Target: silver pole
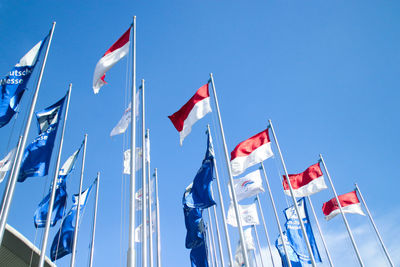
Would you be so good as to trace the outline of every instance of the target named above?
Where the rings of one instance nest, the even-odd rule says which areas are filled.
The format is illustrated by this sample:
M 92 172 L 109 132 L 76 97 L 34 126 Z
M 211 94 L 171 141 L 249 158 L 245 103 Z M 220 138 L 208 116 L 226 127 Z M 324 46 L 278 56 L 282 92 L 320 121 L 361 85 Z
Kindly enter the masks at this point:
M 221 189 L 219 175 L 216 160 L 214 156 L 213 160 L 215 171 L 217 186 L 219 198 L 220 206 L 223 222 L 224 230 L 228 252 L 229 259 L 230 263 L 230 266 L 234 266 L 234 262 L 232 254 L 232 250 L 231 247 L 229 234 L 226 219 L 224 201 L 223 201 Z M 213 145 L 212 138 L 210 128 L 208 124 L 208 130 L 210 134 L 210 142 L 213 147 Z
M 16 162 L 14 157 L 13 165 L 8 179 L 8 183 L 3 195 L 2 206 L 2 208 L 0 218 L 0 229 L 2 229 L 2 231 L 0 231 L 0 245 L 2 244 L 2 240 L 4 235 L 4 231 L 6 224 L 8 212 L 9 209 L 11 204 L 13 193 L 15 189 L 16 181 L 16 176 L 14 177 L 13 175 L 16 170 L 15 171 L 15 166 Z M 22 136 L 20 136 L 18 142 L 15 154 L 15 156 L 18 154 L 21 149 L 21 146 Z
M 215 239 L 213 227 L 211 216 L 210 209 L 207 209 L 208 213 L 209 222 L 211 235 L 211 239 L 213 246 L 213 253 L 215 264 L 216 267 L 219 267 L 216 251 Z
M 224 261 L 223 256 L 222 245 L 219 228 L 217 216 L 217 213 L 215 205 L 213 206 L 214 220 L 216 226 L 216 230 L 218 243 L 219 253 L 220 257 L 221 267 L 224 267 Z M 211 186 L 211 193 L 213 200 L 214 198 L 214 196 L 213 191 Z
M 215 102 L 217 113 L 220 129 L 220 131 L 223 143 L 224 153 L 228 171 L 229 177 L 229 183 L 230 183 L 233 202 L 238 228 L 240 238 L 242 246 L 242 250 L 244 261 L 246 267 L 250 267 L 249 262 L 246 245 L 245 243 L 243 230 L 240 215 L 237 198 L 235 190 L 233 190 L 234 186 L 233 182 L 233 178 L 228 151 L 225 138 L 222 121 L 217 97 L 216 92 L 214 81 L 212 72 L 210 76 L 213 92 Z
M 255 224 L 254 226 L 253 224 L 252 227 L 254 230 L 256 238 L 256 240 L 258 247 L 260 256 L 261 262 L 262 267 L 264 267 L 264 264 L 262 256 L 262 252 L 260 243 L 258 235 L 256 228 Z
M 267 239 L 268 245 L 269 250 L 272 264 L 272 266 L 275 266 L 274 259 L 273 261 L 273 256 L 272 252 L 271 243 L 268 233 L 264 216 L 262 209 L 261 203 L 259 197 L 257 193 L 256 198 L 260 212 L 263 224 L 265 234 Z
M 98 198 L 99 188 L 100 172 L 97 173 L 96 186 L 95 204 L 94 209 L 94 214 L 92 228 L 92 236 L 91 245 L 90 256 L 89 267 L 92 267 L 93 265 L 94 247 L 95 236 L 96 224 L 97 216 Z
M 318 220 L 312 203 L 310 196 L 307 196 L 307 198 L 309 202 L 314 218 L 316 222 L 317 227 L 326 252 L 330 266 L 333 267 L 334 267 L 326 242 L 324 237 Z
M 149 230 L 148 228 L 149 236 L 149 267 L 153 267 L 154 263 L 153 262 L 153 227 L 152 222 L 153 224 L 152 207 L 152 192 L 150 176 L 150 163 L 149 159 L 146 159 L 147 163 L 147 182 L 148 202 L 148 210 Z M 149 129 L 147 129 L 146 136 L 146 137 L 149 143 L 150 142 L 149 138 Z
M 289 187 L 291 195 L 293 201 L 297 216 L 299 220 L 303 235 L 306 242 L 308 252 L 310 256 L 311 263 L 313 267 L 316 267 L 316 265 L 313 253 L 312 254 L 312 249 L 308 238 L 302 218 L 300 216 L 298 205 L 296 198 L 294 195 L 292 186 L 289 177 L 287 170 L 281 151 L 275 132 L 273 125 L 271 120 L 269 120 L 269 125 L 272 131 L 273 135 L 279 154 L 284 171 L 287 178 L 287 180 Z
M 143 225 L 142 232 L 142 266 L 147 267 L 147 235 L 146 237 L 147 231 L 147 203 L 145 199 L 147 195 L 146 174 L 146 167 L 145 169 L 146 161 L 146 147 L 145 142 L 146 144 L 145 133 L 145 82 L 143 78 L 141 81 L 142 99 L 141 104 L 142 102 L 142 227 Z
M 45 67 L 47 60 L 49 49 L 51 44 L 56 22 L 53 22 L 52 27 L 50 33 L 49 39 L 44 58 L 41 68 L 39 76 L 34 93 L 31 103 L 30 109 L 26 123 L 22 139 L 20 152 L 19 150 L 14 160 L 15 170 L 11 179 L 12 181 L 16 181 L 19 175 L 21 164 L 23 154 L 29 132 L 32 119 L 37 100 L 38 95 Z M 9 210 L 5 209 L 1 219 L 0 227 L 0 241 L 2 241 L 3 236 L 5 229 L 6 222 L 8 217 Z M 11 201 L 13 196 L 11 194 L 10 201 Z M 10 206 L 11 203 L 7 204 Z M 13 189 L 12 193 L 15 191 Z
M 68 114 L 72 85 L 70 82 L 69 89 L 67 95 L 67 101 L 64 119 L 61 135 L 58 154 L 55 168 L 54 172 L 54 176 L 52 181 L 50 185 L 52 189 L 50 199 L 48 210 L 43 238 L 42 245 L 39 262 L 39 266 L 42 267 L 44 266 L 46 250 L 47 249 L 48 237 L 50 229 L 50 225 L 52 216 L 55 195 L 57 187 L 57 181 L 59 172 L 60 162 L 63 145 L 64 136 Z
M 130 182 L 129 215 L 129 236 L 127 258 L 127 267 L 136 267 L 135 256 L 135 198 L 135 174 L 136 165 L 135 167 L 136 134 L 136 106 L 137 104 L 135 100 L 136 90 L 136 16 L 133 17 L 132 32 L 133 37 L 132 48 L 132 75 L 131 108 L 132 106 L 131 113 L 131 160 L 130 164 L 131 168 L 130 177 Z
M 156 167 L 154 171 L 155 187 L 155 195 L 156 199 L 155 203 L 156 207 L 156 227 L 157 237 L 156 241 L 157 245 L 157 267 L 161 267 L 161 249 L 160 222 L 159 204 L 158 185 L 158 180 L 157 169 Z
M 364 266 L 361 256 L 359 252 L 353 236 L 349 225 L 340 203 L 339 199 L 332 181 L 323 158 L 321 154 L 320 155 L 320 161 L 321 161 L 323 165 L 329 181 L 333 192 L 335 196 L 337 203 L 345 225 L 349 235 L 354 249 L 356 253 L 357 258 L 361 266 Z
M 208 236 L 207 240 L 209 245 L 208 248 L 210 257 L 210 261 L 212 266 L 216 267 L 215 264 L 216 263 L 214 259 L 214 255 L 213 251 L 214 251 L 212 244 L 212 243 L 211 239 L 212 240 L 210 232 L 209 224 L 206 224 L 207 236 Z
M 279 219 L 275 204 L 272 194 L 267 176 L 263 163 L 261 162 L 260 164 L 263 171 L 264 176 L 268 191 L 271 202 L 274 212 L 275 217 L 280 235 L 286 258 L 286 260 L 288 264 L 289 267 L 291 267 L 291 262 L 289 257 L 288 252 L 286 245 L 286 242 L 284 242 L 283 233 L 279 220 Z
M 73 267 L 75 266 L 76 250 L 77 241 L 79 224 L 80 210 L 80 205 L 82 188 L 84 171 L 85 165 L 86 152 L 87 140 L 87 134 L 85 134 L 84 139 L 84 147 L 82 160 L 82 164 L 80 181 L 78 197 L 77 210 L 76 216 L 74 233 L 71 258 L 70 266 Z
M 356 182 L 355 185 L 356 189 L 359 194 L 371 222 L 382 247 L 388 260 L 390 265 L 393 267 L 394 267 L 394 264 L 384 243 L 382 238 L 372 217 L 372 216 L 368 208 L 361 192 Z

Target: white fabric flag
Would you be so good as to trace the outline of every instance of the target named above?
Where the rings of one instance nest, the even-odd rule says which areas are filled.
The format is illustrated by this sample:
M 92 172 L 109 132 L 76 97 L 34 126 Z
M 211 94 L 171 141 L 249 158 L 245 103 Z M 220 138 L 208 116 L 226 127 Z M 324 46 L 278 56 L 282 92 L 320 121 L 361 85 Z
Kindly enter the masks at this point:
M 255 250 L 255 245 L 254 240 L 252 234 L 252 228 L 248 228 L 244 230 L 244 237 L 248 253 L 249 255 L 252 250 Z M 238 245 L 235 252 L 235 256 L 234 267 L 240 267 L 244 266 L 244 259 L 242 251 L 242 248 L 240 240 L 239 239 Z
M 241 219 L 242 226 L 258 225 L 259 221 L 256 204 L 254 202 L 253 204 L 247 205 L 238 205 L 239 210 Z M 237 223 L 235 211 L 232 201 L 231 203 L 228 211 L 227 218 L 227 223 L 235 227 L 237 227 Z
M 79 151 L 80 153 L 80 148 L 72 154 L 64 163 L 60 170 L 59 171 L 59 175 L 62 176 L 68 175 L 70 171 L 71 171 L 74 166 L 74 164 L 77 158 Z
M 141 224 L 135 228 L 135 242 L 138 243 L 142 242 L 142 224 Z M 152 212 L 152 233 L 156 232 L 155 231 L 155 217 L 156 215 L 154 209 Z M 149 227 L 149 221 L 147 221 L 147 227 Z
M 13 148 L 0 162 L 0 183 L 3 181 L 8 171 L 10 170 L 12 161 L 14 157 L 16 150 L 16 148 Z
M 142 192 L 142 188 L 140 188 L 135 194 L 135 200 L 136 210 L 142 210 L 142 196 L 143 196 Z M 154 191 L 154 179 L 151 179 L 150 182 L 150 194 L 152 195 Z M 152 196 L 151 201 L 152 199 L 152 204 L 154 203 L 154 199 Z
M 130 149 L 129 149 L 124 152 L 124 159 L 123 164 L 124 168 L 123 173 L 126 174 L 130 174 L 130 164 L 131 154 Z M 137 147 L 136 150 L 136 159 L 135 170 L 138 171 L 142 168 L 142 149 L 139 147 Z
M 256 170 L 243 177 L 238 179 L 234 179 L 234 187 L 238 201 L 254 196 L 260 193 L 265 192 L 264 188 L 262 186 L 262 180 L 260 172 L 260 170 Z M 229 190 L 229 194 L 231 195 L 231 190 Z M 227 185 L 230 187 L 230 184 Z
M 131 121 L 131 103 L 129 103 L 129 105 L 125 111 L 119 122 L 117 124 L 112 130 L 110 134 L 111 137 L 116 135 L 124 133 L 127 129 Z M 135 104 L 136 102 L 135 110 L 135 114 L 136 118 L 138 117 L 139 113 L 139 92 L 137 91 L 135 95 Z

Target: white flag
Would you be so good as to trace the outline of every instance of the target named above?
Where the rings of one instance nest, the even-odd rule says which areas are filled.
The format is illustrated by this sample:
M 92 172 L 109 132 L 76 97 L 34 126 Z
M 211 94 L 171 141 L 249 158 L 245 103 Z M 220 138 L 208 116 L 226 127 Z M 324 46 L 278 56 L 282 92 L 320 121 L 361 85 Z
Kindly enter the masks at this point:
M 60 170 L 59 171 L 59 176 L 64 176 L 68 175 L 70 171 L 71 171 L 74 166 L 76 160 L 79 152 L 80 152 L 80 148 L 72 154 L 64 163 Z
M 117 124 L 112 130 L 110 134 L 111 137 L 116 135 L 124 133 L 127 129 L 131 121 L 131 103 L 129 103 L 129 105 L 127 109 L 125 111 L 119 122 Z M 135 111 L 135 116 L 138 117 L 139 111 L 139 100 L 138 95 L 139 97 L 139 92 L 136 92 L 135 97 L 135 104 L 136 102 Z
M 142 188 L 140 188 L 135 194 L 135 200 L 136 210 L 142 210 L 142 198 L 143 194 L 142 192 Z M 150 195 L 152 195 L 154 190 L 154 179 L 151 179 L 150 182 Z M 154 199 L 152 196 L 151 201 L 152 199 L 152 204 L 154 203 Z
M 135 242 L 137 243 L 142 242 L 142 224 L 141 224 L 135 228 Z M 152 214 L 152 233 L 156 232 L 155 231 L 155 212 L 153 209 Z M 147 221 L 147 229 L 149 229 L 149 221 Z
M 248 228 L 244 230 L 244 237 L 248 254 L 249 254 L 251 250 L 255 250 L 255 246 L 254 241 L 252 234 L 252 228 Z M 234 267 L 240 267 L 244 266 L 244 259 L 242 251 L 242 248 L 240 240 L 239 239 L 238 245 L 235 252 L 235 258 Z
M 150 163 L 150 141 L 149 136 L 146 136 L 145 140 L 146 148 L 145 147 L 146 151 L 146 162 Z
M 253 204 L 247 205 L 238 205 L 239 210 L 241 219 L 242 226 L 257 225 L 259 224 L 259 220 L 257 210 L 256 204 L 254 202 Z M 237 227 L 237 222 L 234 207 L 232 201 L 231 203 L 228 211 L 227 218 L 227 223 L 235 227 Z
M 16 150 L 16 148 L 13 148 L 0 162 L 0 183 L 3 181 L 7 173 L 7 171 L 9 171 L 11 167 L 11 163 L 14 157 Z
M 251 197 L 263 192 L 265 192 L 264 188 L 262 186 L 262 181 L 261 177 L 260 170 L 256 170 L 243 177 L 238 179 L 234 179 L 234 188 L 237 196 L 237 200 L 239 201 L 249 197 Z M 231 192 L 229 189 L 229 194 L 231 194 Z M 228 186 L 230 187 L 229 183 Z
M 130 149 L 129 149 L 124 152 L 124 159 L 123 164 L 124 168 L 123 173 L 126 174 L 130 174 L 130 164 L 131 154 Z M 138 147 L 136 149 L 136 154 L 135 158 L 136 158 L 135 170 L 137 171 L 141 169 L 142 167 L 142 149 Z

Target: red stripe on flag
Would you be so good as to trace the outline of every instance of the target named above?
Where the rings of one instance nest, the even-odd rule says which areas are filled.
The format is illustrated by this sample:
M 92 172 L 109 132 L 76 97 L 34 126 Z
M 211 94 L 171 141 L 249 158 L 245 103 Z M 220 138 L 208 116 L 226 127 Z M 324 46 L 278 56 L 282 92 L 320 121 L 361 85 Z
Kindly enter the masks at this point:
M 236 158 L 238 157 L 247 156 L 249 155 L 255 150 L 259 147 L 265 144 L 270 142 L 269 133 L 268 134 L 268 129 L 267 129 L 263 131 L 240 143 L 239 143 L 231 153 L 231 161 Z
M 357 196 L 356 191 L 353 191 L 348 193 L 338 196 L 341 206 L 344 207 L 351 205 L 360 203 L 360 202 Z M 328 216 L 330 213 L 339 208 L 337 203 L 336 198 L 333 198 L 327 202 L 324 203 L 322 208 L 324 215 Z
M 129 28 L 114 44 L 107 50 L 103 56 L 103 57 L 112 52 L 122 47 L 127 43 L 129 42 L 130 38 L 130 31 L 131 27 L 129 27 Z
M 197 103 L 209 97 L 210 97 L 209 92 L 209 84 L 207 83 L 198 89 L 194 96 L 191 97 L 189 101 L 176 112 L 172 115 L 168 116 L 168 117 L 171 121 L 176 129 L 180 132 L 183 130 L 184 122 L 195 105 Z
M 302 187 L 306 185 L 312 181 L 313 180 L 322 176 L 323 176 L 319 163 L 317 163 L 307 168 L 304 172 L 297 174 L 289 174 L 290 183 L 291 183 L 293 189 L 297 189 Z M 289 186 L 287 180 L 286 175 L 283 175 L 283 186 L 285 190 L 289 190 Z

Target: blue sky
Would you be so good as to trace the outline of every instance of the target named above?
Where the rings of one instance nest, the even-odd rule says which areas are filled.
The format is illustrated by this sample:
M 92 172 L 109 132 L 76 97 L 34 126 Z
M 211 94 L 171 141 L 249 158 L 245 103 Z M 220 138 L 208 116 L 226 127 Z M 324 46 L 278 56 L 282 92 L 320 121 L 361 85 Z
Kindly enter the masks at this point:
M 216 134 L 216 113 L 209 114 L 197 124 L 180 148 L 178 134 L 167 117 L 179 109 L 208 78 L 210 71 L 214 74 L 229 151 L 245 139 L 266 128 L 268 119 L 273 120 L 289 173 L 298 173 L 317 161 L 319 152 L 323 154 L 339 195 L 353 190 L 354 182 L 358 183 L 396 263 L 400 263 L 398 243 L 395 238 L 399 233 L 400 206 L 395 200 L 399 177 L 397 169 L 399 165 L 398 118 L 400 54 L 399 2 L 390 1 L 208 1 L 130 1 L 71 1 L 65 2 L 43 1 L 9 1 L 0 3 L 0 32 L 2 39 L 0 46 L 0 71 L 4 76 L 31 47 L 47 34 L 53 21 L 57 22 L 36 110 L 42 109 L 54 103 L 65 94 L 69 83 L 74 83 L 62 157 L 62 162 L 77 149 L 87 132 L 88 140 L 84 187 L 89 187 L 97 172 L 102 172 L 95 257 L 95 266 L 124 266 L 126 261 L 127 237 L 127 177 L 122 175 L 122 154 L 127 145 L 127 136 L 108 137 L 110 132 L 120 118 L 129 100 L 129 61 L 123 60 L 107 73 L 107 82 L 98 95 L 94 95 L 91 88 L 94 67 L 107 48 L 121 36 L 130 25 L 133 15 L 137 15 L 137 78 L 146 80 L 146 115 L 151 137 L 151 168 L 158 167 L 159 173 L 163 266 L 189 266 L 189 250 L 184 248 L 185 233 L 181 199 L 185 187 L 191 182 L 200 166 L 206 147 L 205 129 L 208 122 L 212 126 L 222 185 L 226 185 L 227 179 L 220 138 Z M 50 176 L 41 178 L 32 178 L 17 186 L 8 222 L 39 247 L 43 230 L 35 231 L 32 218 L 37 205 L 47 191 L 49 180 L 53 173 L 55 160 L 53 156 Z M 335 263 L 358 266 L 340 217 L 325 223 L 321 209 L 322 203 L 334 197 L 329 189 L 311 196 Z M 386 262 L 366 216 L 349 215 L 349 221 L 367 266 L 383 266 Z M 24 96 L 20 116 L 0 131 L 0 155 L 5 155 L 15 142 L 21 129 L 37 73 L 37 68 L 29 84 L 30 91 Z M 78 243 L 77 267 L 87 265 L 93 198 L 89 201 L 82 223 Z M 279 179 L 282 172 L 278 157 L 265 162 L 278 209 L 283 210 L 291 200 L 284 198 Z M 277 233 L 270 204 L 265 194 L 261 196 L 271 238 L 275 240 Z M 70 196 L 78 191 L 80 162 L 67 182 Z M 238 238 L 236 229 L 230 228 L 233 248 Z M 71 257 L 67 256 L 56 263 L 60 266 L 68 266 Z M 33 122 L 28 142 L 33 139 L 37 131 Z M 260 227 L 261 244 L 267 245 Z M 228 198 L 226 186 L 223 190 L 227 206 Z M 58 225 L 50 233 L 51 239 L 58 229 Z M 326 258 L 320 244 L 321 257 Z

